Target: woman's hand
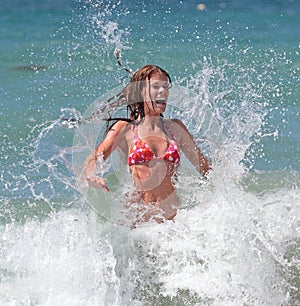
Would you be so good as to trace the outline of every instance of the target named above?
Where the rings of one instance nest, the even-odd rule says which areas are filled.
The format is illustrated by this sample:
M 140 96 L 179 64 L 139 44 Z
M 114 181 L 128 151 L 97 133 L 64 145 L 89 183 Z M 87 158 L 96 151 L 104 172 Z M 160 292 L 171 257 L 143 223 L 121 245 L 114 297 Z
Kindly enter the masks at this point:
M 86 179 L 88 183 L 91 187 L 106 190 L 104 191 L 109 192 L 109 190 L 104 179 L 94 176 L 90 176 L 92 177 L 87 177 Z

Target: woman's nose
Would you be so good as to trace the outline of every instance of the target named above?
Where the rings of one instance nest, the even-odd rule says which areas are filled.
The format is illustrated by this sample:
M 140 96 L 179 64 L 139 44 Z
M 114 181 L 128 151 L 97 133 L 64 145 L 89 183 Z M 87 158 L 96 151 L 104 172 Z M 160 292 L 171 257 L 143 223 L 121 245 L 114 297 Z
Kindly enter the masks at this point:
M 165 91 L 165 88 L 162 86 L 161 85 L 158 92 L 162 92 Z

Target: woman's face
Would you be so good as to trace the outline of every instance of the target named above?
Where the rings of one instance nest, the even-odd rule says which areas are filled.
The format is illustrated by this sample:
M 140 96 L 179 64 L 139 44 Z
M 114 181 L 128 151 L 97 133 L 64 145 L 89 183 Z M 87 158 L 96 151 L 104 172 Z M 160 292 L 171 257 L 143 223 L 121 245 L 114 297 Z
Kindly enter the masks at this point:
M 167 101 L 169 96 L 169 84 L 167 76 L 165 74 L 156 72 L 151 76 L 149 81 L 145 82 L 144 88 L 143 89 L 142 94 L 144 101 L 144 108 L 145 114 L 152 115 L 158 115 L 164 112 L 166 108 Z

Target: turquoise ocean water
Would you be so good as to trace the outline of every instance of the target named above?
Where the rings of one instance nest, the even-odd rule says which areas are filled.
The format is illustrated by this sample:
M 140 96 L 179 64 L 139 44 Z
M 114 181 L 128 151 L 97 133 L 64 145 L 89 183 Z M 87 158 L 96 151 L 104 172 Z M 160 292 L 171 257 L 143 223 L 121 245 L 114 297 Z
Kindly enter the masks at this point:
M 0 61 L 1 144 L 0 169 L 0 305 L 273 305 L 300 305 L 299 233 L 300 205 L 300 127 L 299 123 L 300 101 L 300 38 L 300 1 L 287 0 L 169 1 L 131 1 L 13 0 L 0 3 L 1 46 Z M 116 49 L 120 50 L 122 63 L 133 70 L 149 63 L 157 64 L 169 72 L 174 82 L 170 102 L 170 115 L 178 117 L 187 125 L 202 149 L 212 161 L 214 170 L 207 186 L 185 165 L 179 176 L 179 193 L 182 199 L 182 207 L 174 223 L 141 227 L 135 230 L 119 225 L 102 215 L 101 204 L 97 214 L 89 209 L 86 199 L 77 185 L 75 169 L 80 166 L 79 157 L 101 139 L 102 130 L 90 128 L 95 133 L 91 136 L 89 129 L 69 129 L 61 125 L 61 118 L 89 115 L 94 107 L 105 105 L 105 98 L 125 84 L 129 76 L 117 64 L 114 54 Z M 125 183 L 117 173 L 120 187 L 105 201 L 114 208 L 119 205 Z M 112 172 L 118 173 L 120 166 L 111 161 Z

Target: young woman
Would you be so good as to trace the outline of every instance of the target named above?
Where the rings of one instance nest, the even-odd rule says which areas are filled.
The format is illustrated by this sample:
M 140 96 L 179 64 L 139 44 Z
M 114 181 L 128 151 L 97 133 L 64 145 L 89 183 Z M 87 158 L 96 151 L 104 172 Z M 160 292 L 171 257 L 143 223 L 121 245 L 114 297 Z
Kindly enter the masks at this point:
M 197 146 L 188 130 L 182 122 L 176 119 L 169 120 L 163 119 L 163 114 L 166 110 L 171 80 L 167 72 L 155 65 L 147 65 L 135 72 L 131 78 L 129 83 L 122 92 L 125 101 L 130 112 L 130 119 L 118 119 L 109 129 L 104 139 L 86 161 L 86 179 L 89 185 L 109 192 L 104 179 L 93 175 L 99 155 L 106 160 L 117 147 L 125 157 L 134 180 L 135 192 L 128 196 L 127 205 L 135 208 L 137 222 L 143 222 L 151 220 L 162 222 L 166 219 L 171 220 L 175 217 L 179 206 L 179 199 L 176 193 L 174 183 L 182 152 L 186 156 L 199 172 L 205 176 L 211 168 L 208 161 Z

